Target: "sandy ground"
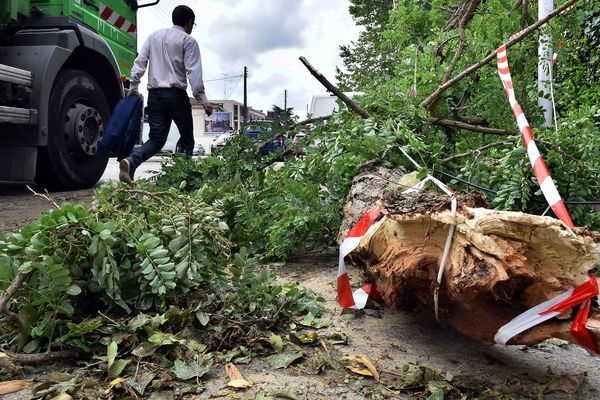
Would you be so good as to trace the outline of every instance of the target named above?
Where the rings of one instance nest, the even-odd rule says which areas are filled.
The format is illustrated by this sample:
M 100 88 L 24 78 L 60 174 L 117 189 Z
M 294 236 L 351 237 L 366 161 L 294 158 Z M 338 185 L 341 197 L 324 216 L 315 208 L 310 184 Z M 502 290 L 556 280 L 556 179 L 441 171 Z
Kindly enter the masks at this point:
M 530 378 L 540 377 L 546 380 L 551 376 L 568 375 L 584 375 L 583 383 L 575 396 L 555 391 L 542 397 L 548 399 L 575 399 L 590 400 L 600 398 L 600 359 L 589 355 L 577 346 L 558 347 L 551 344 L 528 348 L 512 346 L 507 347 L 481 343 L 445 329 L 426 316 L 386 309 L 380 311 L 378 317 L 363 315 L 348 320 L 337 306 L 335 295 L 336 258 L 335 253 L 296 260 L 276 267 L 280 279 L 298 282 L 302 286 L 309 288 L 326 299 L 326 312 L 324 317 L 330 320 L 330 326 L 318 331 L 319 337 L 327 337 L 333 333 L 346 333 L 349 337 L 349 344 L 336 346 L 331 350 L 332 357 L 339 360 L 341 356 L 364 354 L 374 361 L 379 370 L 397 371 L 406 364 L 413 363 L 442 370 L 453 375 L 470 377 L 490 389 L 507 387 L 522 382 L 530 388 L 533 384 Z M 254 385 L 244 393 L 238 393 L 240 399 L 255 393 L 271 394 L 283 391 L 294 393 L 299 399 L 343 399 L 416 398 L 414 392 L 393 392 L 369 378 L 361 377 L 344 369 L 329 370 L 317 375 L 308 374 L 305 367 L 309 361 L 283 369 L 273 369 L 266 358 L 254 358 L 250 364 L 237 365 L 240 371 Z M 13 230 L 38 217 L 40 213 L 53 206 L 45 199 L 34 196 L 24 188 L 6 187 L 0 191 L 0 231 Z M 222 395 L 226 398 L 235 398 L 226 389 L 227 377 L 220 367 L 210 373 L 204 383 L 206 390 L 198 398 L 211 398 Z M 58 202 L 89 202 L 93 190 L 52 193 L 51 197 Z M 4 400 L 31 398 L 31 392 L 23 391 L 14 395 L 0 396 Z M 360 284 L 360 276 L 353 270 L 352 283 Z M 530 398 L 519 394 L 515 394 L 505 398 Z

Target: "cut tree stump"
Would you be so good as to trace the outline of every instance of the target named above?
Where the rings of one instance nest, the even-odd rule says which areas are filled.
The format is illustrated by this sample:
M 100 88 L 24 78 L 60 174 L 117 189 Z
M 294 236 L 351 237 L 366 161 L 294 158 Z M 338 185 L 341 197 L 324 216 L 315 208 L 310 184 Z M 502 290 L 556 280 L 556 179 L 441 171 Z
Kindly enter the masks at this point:
M 416 310 L 434 315 L 434 293 L 439 264 L 444 248 L 450 225 L 455 222 L 456 227 L 439 294 L 439 322 L 477 340 L 491 342 L 499 328 L 521 313 L 588 280 L 598 262 L 598 251 L 593 239 L 593 235 L 584 229 L 576 229 L 574 236 L 557 219 L 516 212 L 508 212 L 485 209 L 485 195 L 473 194 L 459 198 L 459 207 L 456 217 L 451 216 L 449 197 L 430 191 L 403 194 L 397 189 L 385 193 L 381 201 L 384 218 L 374 224 L 362 239 L 357 249 L 347 257 L 350 263 L 364 270 L 367 280 L 374 283 L 388 306 L 398 309 Z M 558 317 L 531 329 L 511 340 L 508 344 L 533 344 L 552 337 L 575 341 L 569 332 L 574 312 L 567 312 Z M 600 348 L 600 311 L 595 303 L 587 324 Z

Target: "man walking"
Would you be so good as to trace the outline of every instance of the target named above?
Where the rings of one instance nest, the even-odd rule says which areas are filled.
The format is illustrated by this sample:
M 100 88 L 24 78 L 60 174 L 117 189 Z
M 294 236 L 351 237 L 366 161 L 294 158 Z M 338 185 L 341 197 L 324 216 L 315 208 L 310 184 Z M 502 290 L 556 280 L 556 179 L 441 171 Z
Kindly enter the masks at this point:
M 181 135 L 175 150 L 191 157 L 194 148 L 193 125 L 190 101 L 186 91 L 188 78 L 194 96 L 202 105 L 208 117 L 212 114 L 212 108 L 207 99 L 203 82 L 200 50 L 196 40 L 190 35 L 195 24 L 195 15 L 191 8 L 181 5 L 173 9 L 172 17 L 173 27 L 153 32 L 144 43 L 131 71 L 131 83 L 129 95 L 139 95 L 138 90 L 140 81 L 149 63 L 148 90 L 148 104 L 147 109 L 150 131 L 148 140 L 128 156 L 120 161 L 120 171 L 119 178 L 121 182 L 133 183 L 134 169 L 161 150 L 167 139 L 171 122 L 174 121 Z

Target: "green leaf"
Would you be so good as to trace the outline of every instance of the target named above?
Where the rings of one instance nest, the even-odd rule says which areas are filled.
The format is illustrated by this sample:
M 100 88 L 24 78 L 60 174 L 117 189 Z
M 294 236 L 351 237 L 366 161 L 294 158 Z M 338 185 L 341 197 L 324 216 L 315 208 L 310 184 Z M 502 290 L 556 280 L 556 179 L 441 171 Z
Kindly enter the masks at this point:
M 153 333 L 148 339 L 149 342 L 155 344 L 159 346 L 165 345 L 169 345 L 177 343 L 181 343 L 184 342 L 180 339 L 179 339 L 174 335 L 166 333 L 158 332 Z
M 142 358 L 155 354 L 156 349 L 157 349 L 161 346 L 156 344 L 148 342 L 143 342 L 137 347 L 132 351 L 132 354 L 140 358 Z
M 23 348 L 23 352 L 28 354 L 36 352 L 40 347 L 41 341 L 39 338 L 37 338 L 27 343 Z
M 132 388 L 136 391 L 141 395 L 143 395 L 147 387 L 157 374 L 147 370 L 143 370 L 143 371 L 133 376 L 128 377 L 125 382 Z
M 132 331 L 136 331 L 140 328 L 150 325 L 151 319 L 148 315 L 141 313 L 129 320 L 128 325 L 129 330 Z
M 109 370 L 109 376 L 112 378 L 118 377 L 122 372 L 126 366 L 130 363 L 131 360 L 127 359 L 117 359 Z
M 206 326 L 208 323 L 210 319 L 209 314 L 201 310 L 200 310 L 196 312 L 196 316 L 198 320 L 202 326 Z
M 281 353 L 283 350 L 284 346 L 282 338 L 278 335 L 274 333 L 271 333 L 269 340 L 270 343 L 273 347 L 276 352 Z
M 107 362 L 108 370 L 110 371 L 116 358 L 118 351 L 118 346 L 116 342 L 115 341 L 111 341 L 109 345 L 107 347 Z
M 272 355 L 267 358 L 268 363 L 275 369 L 287 368 L 291 364 L 297 360 L 303 357 L 303 352 L 286 352 L 288 353 L 283 353 Z
M 199 378 L 209 372 L 212 366 L 212 358 L 208 359 L 203 359 L 204 362 L 200 364 L 195 361 L 188 364 L 183 361 L 179 359 L 175 360 L 173 370 L 174 373 L 179 379 L 186 380 L 194 378 Z
M 75 296 L 79 295 L 82 291 L 82 290 L 78 285 L 72 284 L 67 287 L 66 292 L 68 295 Z

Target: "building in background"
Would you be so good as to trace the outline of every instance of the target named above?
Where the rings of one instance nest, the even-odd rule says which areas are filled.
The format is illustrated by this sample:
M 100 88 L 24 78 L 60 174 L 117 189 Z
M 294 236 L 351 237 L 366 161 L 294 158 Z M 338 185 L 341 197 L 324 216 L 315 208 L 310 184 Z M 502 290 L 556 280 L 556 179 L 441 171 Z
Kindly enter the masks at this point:
M 210 149 L 210 143 L 217 137 L 225 131 L 231 129 L 240 130 L 243 122 L 243 104 L 233 100 L 208 100 L 213 107 L 213 113 L 210 117 L 206 117 L 205 111 L 200 103 L 194 98 L 189 98 L 192 108 L 193 130 L 195 143 L 203 145 L 206 150 Z M 174 152 L 176 144 L 179 139 L 179 133 L 175 123 L 172 123 L 170 128 L 168 137 L 163 150 Z M 258 110 L 248 107 L 248 120 L 266 120 L 266 115 Z M 145 114 L 142 138 L 144 142 L 148 140 L 149 128 L 147 121 L 147 117 Z
M 243 104 L 239 102 L 232 100 L 210 100 L 210 104 L 216 105 L 220 108 L 225 112 L 231 113 L 231 127 L 235 130 L 240 130 L 242 126 L 243 122 Z M 248 120 L 266 120 L 266 115 L 262 111 L 256 110 L 249 106 L 248 109 Z

